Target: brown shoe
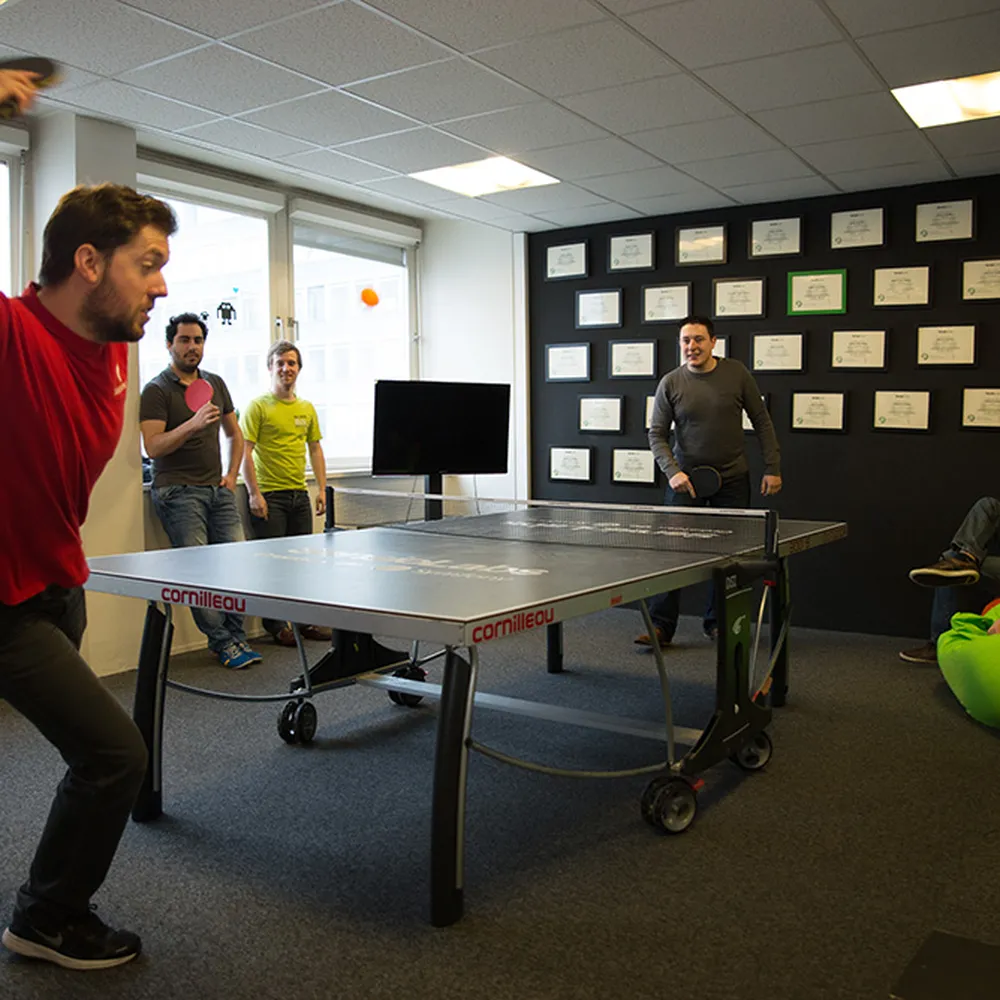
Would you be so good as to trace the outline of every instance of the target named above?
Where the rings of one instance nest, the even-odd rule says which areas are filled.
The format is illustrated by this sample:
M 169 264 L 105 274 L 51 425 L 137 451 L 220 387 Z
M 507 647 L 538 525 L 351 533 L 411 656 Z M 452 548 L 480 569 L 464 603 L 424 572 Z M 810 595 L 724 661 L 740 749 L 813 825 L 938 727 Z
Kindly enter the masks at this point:
M 296 647 L 296 641 L 293 629 L 287 625 L 282 627 L 279 631 L 272 636 L 275 642 L 279 645 L 289 647 Z
M 933 665 L 938 665 L 936 642 L 928 642 L 920 646 L 906 650 L 900 651 L 898 655 L 900 659 L 906 662 Z
M 654 631 L 658 646 L 662 649 L 667 648 L 670 644 L 673 638 L 667 636 L 661 627 L 655 626 Z M 652 647 L 653 643 L 648 634 L 645 633 L 638 636 L 633 642 L 637 645 L 647 647 Z
M 330 642 L 332 639 L 332 629 L 325 627 L 313 625 L 302 625 L 299 630 L 302 638 L 308 640 Z
M 962 554 L 954 556 L 946 556 L 934 564 L 913 569 L 909 574 L 910 580 L 919 585 L 931 587 L 972 585 L 980 580 L 980 572 L 975 559 Z

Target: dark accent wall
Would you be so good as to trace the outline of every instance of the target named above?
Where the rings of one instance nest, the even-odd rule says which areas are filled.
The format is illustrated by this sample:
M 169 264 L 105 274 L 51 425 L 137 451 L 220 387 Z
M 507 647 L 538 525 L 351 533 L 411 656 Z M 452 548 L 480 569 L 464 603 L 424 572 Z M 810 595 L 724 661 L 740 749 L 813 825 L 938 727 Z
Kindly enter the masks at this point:
M 795 622 L 802 625 L 867 633 L 921 637 L 927 633 L 930 593 L 908 582 L 907 570 L 936 558 L 971 503 L 981 495 L 1000 494 L 1000 430 L 961 428 L 962 389 L 966 387 L 1000 388 L 1000 300 L 962 301 L 962 261 L 1000 256 L 1000 175 L 795 201 L 711 210 L 532 234 L 529 239 L 530 398 L 532 490 L 535 498 L 648 504 L 661 502 L 666 484 L 658 471 L 656 485 L 615 485 L 611 477 L 612 448 L 647 448 L 643 407 L 661 375 L 678 365 L 677 324 L 653 325 L 641 322 L 641 286 L 676 281 L 692 282 L 692 312 L 712 315 L 712 278 L 766 277 L 766 318 L 715 321 L 717 334 L 728 338 L 728 355 L 751 367 L 751 335 L 758 332 L 805 332 L 805 371 L 794 373 L 758 373 L 782 447 L 784 488 L 773 504 L 782 516 L 847 521 L 849 538 L 791 560 Z M 848 310 L 844 315 L 787 316 L 787 275 L 790 271 L 847 268 Z M 976 326 L 975 368 L 929 368 L 916 365 L 917 326 Z M 930 432 L 892 432 L 872 428 L 875 390 L 931 390 Z M 931 265 L 931 304 L 920 308 L 872 306 L 874 268 L 925 265 Z M 974 202 L 974 237 L 971 241 L 915 242 L 916 205 L 972 198 Z M 887 330 L 887 371 L 849 371 L 830 367 L 833 330 Z M 844 433 L 791 431 L 791 392 L 846 392 L 847 427 Z M 679 267 L 673 262 L 677 227 L 722 224 L 727 227 L 728 263 Z M 884 246 L 835 250 L 830 248 L 830 212 L 884 208 Z M 803 253 L 795 257 L 749 258 L 748 237 L 751 221 L 801 216 Z M 657 339 L 658 377 L 645 380 L 608 379 L 608 341 L 615 339 Z M 575 329 L 575 295 L 578 290 L 623 288 L 623 322 L 621 328 Z M 625 395 L 624 433 L 615 435 L 582 434 L 576 426 L 579 395 Z M 591 342 L 591 380 L 587 383 L 545 381 L 545 344 Z M 608 249 L 610 236 L 655 232 L 655 270 L 608 272 Z M 595 476 L 589 485 L 549 480 L 549 446 L 592 446 Z M 546 247 L 582 240 L 588 243 L 588 275 L 581 279 L 546 281 Z M 746 436 L 754 486 L 759 485 L 762 461 L 755 437 Z

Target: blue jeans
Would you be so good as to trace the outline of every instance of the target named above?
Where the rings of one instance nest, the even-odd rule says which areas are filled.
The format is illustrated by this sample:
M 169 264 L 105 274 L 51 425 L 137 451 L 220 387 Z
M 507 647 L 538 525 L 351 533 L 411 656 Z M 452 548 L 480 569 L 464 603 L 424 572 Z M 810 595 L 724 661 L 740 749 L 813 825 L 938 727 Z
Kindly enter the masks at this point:
M 198 545 L 243 541 L 242 527 L 233 492 L 223 487 L 172 485 L 151 489 L 151 496 L 154 508 L 174 548 Z M 192 616 L 197 626 L 207 638 L 209 648 L 217 653 L 233 642 L 246 643 L 246 636 L 242 616 L 191 606 Z
M 749 474 L 722 482 L 718 492 L 709 498 L 693 498 L 686 492 L 674 492 L 668 488 L 665 503 L 675 506 L 744 509 L 750 508 L 750 485 Z M 676 630 L 679 615 L 680 591 L 676 590 L 657 596 L 647 603 L 653 624 L 661 630 L 666 639 L 671 640 Z M 710 589 L 707 607 L 704 613 L 703 626 L 708 629 L 717 625 L 714 602 L 714 592 Z
M 952 615 L 961 611 L 979 611 L 996 596 L 1000 586 L 1000 500 L 990 497 L 982 497 L 973 504 L 955 534 L 950 547 L 941 556 L 952 557 L 963 551 L 974 555 L 979 565 L 981 575 L 989 581 L 972 586 L 935 587 L 931 617 L 931 639 L 934 643 L 942 633 L 949 630 Z

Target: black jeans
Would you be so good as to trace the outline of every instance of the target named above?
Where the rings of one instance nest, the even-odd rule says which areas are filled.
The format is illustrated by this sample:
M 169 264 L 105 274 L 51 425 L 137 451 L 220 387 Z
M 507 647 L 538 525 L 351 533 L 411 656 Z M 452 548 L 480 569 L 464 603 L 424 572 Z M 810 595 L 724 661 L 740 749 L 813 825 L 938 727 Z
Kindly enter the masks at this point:
M 136 725 L 78 653 L 86 623 L 83 589 L 50 588 L 17 606 L 0 605 L 0 696 L 32 723 L 58 750 L 69 768 L 56 790 L 56 795 L 26 882 L 17 894 L 17 907 L 45 904 L 62 915 L 86 913 L 89 901 L 106 877 L 146 770 L 147 749 Z M 16 800 L 7 789 L 7 808 Z
M 265 519 L 257 517 L 251 512 L 249 520 L 251 532 L 255 539 L 308 535 L 312 533 L 312 510 L 308 490 L 281 490 L 262 493 L 268 508 L 268 517 Z M 275 636 L 288 622 L 265 618 L 261 621 L 266 631 Z
M 718 492 L 709 498 L 693 498 L 686 492 L 674 492 L 668 488 L 665 501 L 668 505 L 694 507 L 727 508 L 744 509 L 750 507 L 750 479 L 747 475 L 723 481 Z M 655 626 L 661 629 L 666 639 L 671 640 L 676 630 L 679 615 L 680 591 L 676 590 L 657 596 L 648 602 L 650 616 Z M 716 623 L 714 593 L 711 588 L 703 620 L 704 628 L 714 627 Z

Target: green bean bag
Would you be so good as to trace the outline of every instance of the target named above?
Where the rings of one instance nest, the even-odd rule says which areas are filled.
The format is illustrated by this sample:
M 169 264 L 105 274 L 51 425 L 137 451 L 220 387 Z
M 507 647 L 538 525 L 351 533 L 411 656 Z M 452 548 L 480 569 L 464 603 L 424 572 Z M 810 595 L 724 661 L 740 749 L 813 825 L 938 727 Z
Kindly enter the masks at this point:
M 982 615 L 971 613 L 956 613 L 951 620 L 951 629 L 939 637 L 937 647 L 938 662 L 945 680 L 967 713 L 975 720 L 988 726 L 1000 728 L 1000 634 L 992 635 L 986 634 L 991 625 L 1000 618 L 1000 604 L 990 604 Z

